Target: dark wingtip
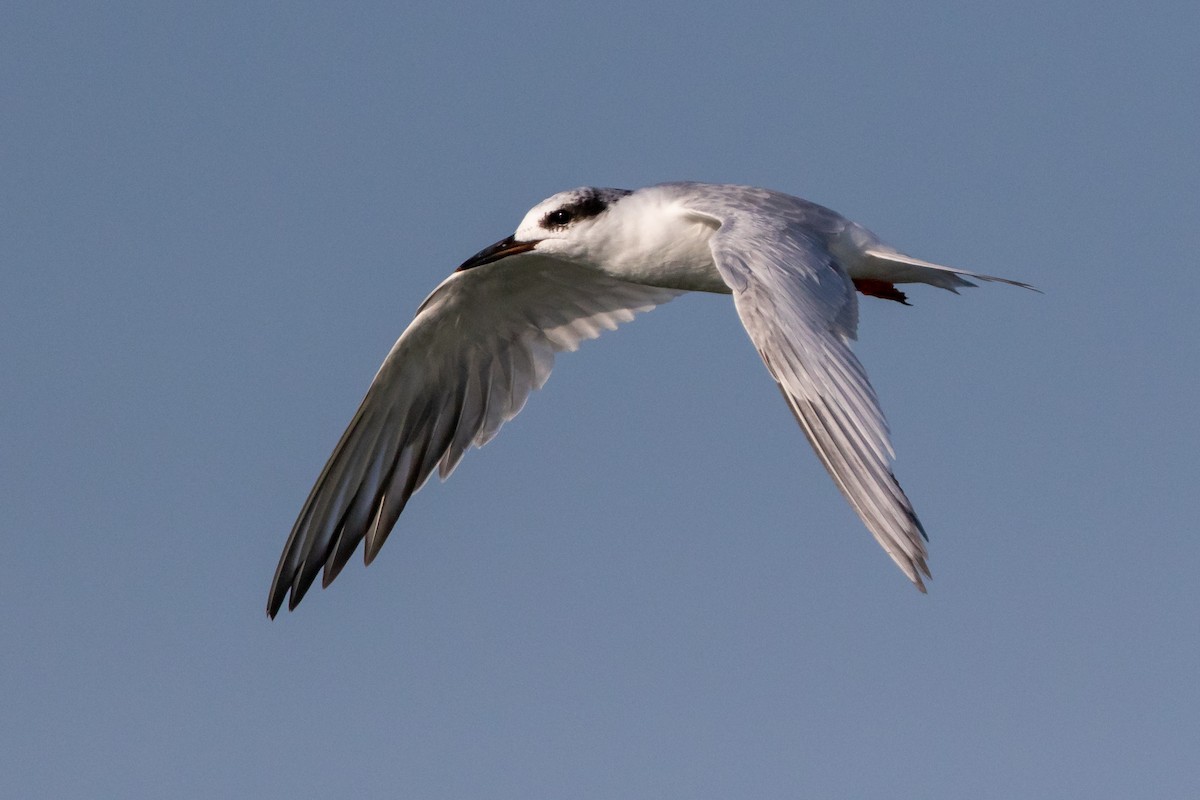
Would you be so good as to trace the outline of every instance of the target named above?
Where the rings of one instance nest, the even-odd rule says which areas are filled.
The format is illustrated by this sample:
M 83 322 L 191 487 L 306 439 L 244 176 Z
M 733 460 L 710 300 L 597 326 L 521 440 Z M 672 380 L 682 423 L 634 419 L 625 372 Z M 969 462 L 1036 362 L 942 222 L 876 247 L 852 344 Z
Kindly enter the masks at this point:
M 377 556 L 381 549 L 386 538 L 386 534 L 376 536 L 364 544 L 364 566 L 370 566 Z
M 326 589 L 336 578 L 340 573 L 342 569 L 348 561 L 348 557 L 339 563 L 332 560 L 326 563 L 325 569 L 322 574 L 322 589 Z
M 303 598 L 312 584 L 315 575 L 310 576 L 298 581 L 292 585 L 288 598 L 288 610 L 293 611 Z
M 915 514 L 911 514 L 911 518 L 921 535 L 923 539 L 927 542 L 929 541 L 929 537 L 923 525 Z M 926 575 L 930 574 L 922 559 L 921 566 Z
M 912 581 L 916 588 L 923 594 L 928 594 L 922 575 L 931 580 L 932 576 L 924 557 L 918 557 L 913 560 L 914 565 L 918 571 L 914 576 Z
M 269 593 L 266 611 L 269 618 L 273 620 L 277 615 L 282 605 L 287 593 L 286 584 L 282 584 L 277 575 Z

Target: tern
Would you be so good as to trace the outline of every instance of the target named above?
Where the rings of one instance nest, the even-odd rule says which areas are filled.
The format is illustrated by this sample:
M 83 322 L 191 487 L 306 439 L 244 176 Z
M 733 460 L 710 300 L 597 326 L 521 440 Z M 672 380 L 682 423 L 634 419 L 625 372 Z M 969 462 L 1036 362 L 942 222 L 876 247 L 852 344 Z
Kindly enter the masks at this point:
M 781 192 L 752 187 L 681 182 L 630 190 L 586 187 L 558 193 L 532 207 L 512 235 L 468 258 L 427 297 L 388 354 L 309 495 L 286 542 L 269 593 L 267 614 L 274 618 L 284 602 L 293 610 L 321 571 L 328 587 L 363 540 L 366 565 L 375 558 L 409 499 L 436 470 L 447 479 L 471 445 L 484 446 L 548 378 L 554 357 L 688 291 L 731 294 L 741 322 L 819 459 L 870 533 L 922 593 L 928 570 L 925 531 L 891 469 L 894 453 L 878 399 L 850 344 L 857 337 L 858 293 L 908 304 L 897 284 L 922 283 L 949 290 L 975 285 L 968 278 L 1032 288 L 1026 284 L 914 259 L 887 245 L 867 229 L 822 206 Z

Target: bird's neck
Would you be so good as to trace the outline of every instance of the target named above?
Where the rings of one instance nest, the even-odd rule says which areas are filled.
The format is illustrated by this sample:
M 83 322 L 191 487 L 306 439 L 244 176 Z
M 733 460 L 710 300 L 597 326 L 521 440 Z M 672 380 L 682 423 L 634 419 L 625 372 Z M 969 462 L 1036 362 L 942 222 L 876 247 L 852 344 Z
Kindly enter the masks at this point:
M 679 205 L 652 195 L 637 193 L 621 200 L 610 210 L 604 235 L 597 237 L 594 263 L 605 272 L 621 279 L 644 284 L 684 290 L 729 293 L 729 289 L 717 271 L 709 243 L 716 226 L 689 213 Z

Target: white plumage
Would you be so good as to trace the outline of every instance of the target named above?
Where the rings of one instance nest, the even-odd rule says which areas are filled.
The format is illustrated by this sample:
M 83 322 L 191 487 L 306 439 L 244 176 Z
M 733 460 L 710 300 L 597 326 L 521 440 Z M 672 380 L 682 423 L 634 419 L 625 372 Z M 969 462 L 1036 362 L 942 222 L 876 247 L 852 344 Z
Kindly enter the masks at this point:
M 411 495 L 437 470 L 446 479 L 471 445 L 481 446 L 521 410 L 530 392 L 546 382 L 556 352 L 570 349 L 686 291 L 731 292 L 741 320 L 818 456 L 865 525 L 910 579 L 924 592 L 922 575 L 929 576 L 923 528 L 891 471 L 892 450 L 886 422 L 865 372 L 850 348 L 857 326 L 857 291 L 904 302 L 894 283 L 921 282 L 948 289 L 974 285 L 961 276 L 1026 285 L 931 264 L 900 254 L 862 227 L 821 206 L 782 193 L 742 186 L 672 183 L 634 191 L 584 188 L 557 194 L 530 209 L 515 234 L 468 259 L 428 297 L 388 355 L 309 496 L 286 543 L 269 595 L 268 612 L 273 617 L 290 593 L 289 608 L 294 608 L 321 570 L 328 586 L 363 539 L 366 563 L 375 557 Z

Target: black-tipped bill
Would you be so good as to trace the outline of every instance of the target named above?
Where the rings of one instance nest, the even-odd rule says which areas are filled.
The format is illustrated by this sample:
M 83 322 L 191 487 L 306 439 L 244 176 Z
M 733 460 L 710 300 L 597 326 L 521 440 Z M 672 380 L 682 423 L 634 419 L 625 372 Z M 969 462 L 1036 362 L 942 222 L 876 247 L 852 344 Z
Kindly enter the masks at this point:
M 525 242 L 516 240 L 514 236 L 510 236 L 480 251 L 461 264 L 456 271 L 463 271 L 491 263 L 509 256 L 532 251 L 536 245 L 536 241 Z

